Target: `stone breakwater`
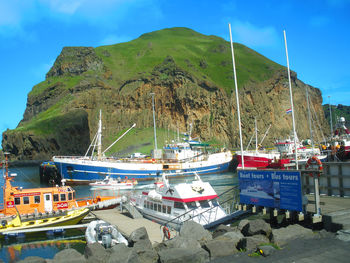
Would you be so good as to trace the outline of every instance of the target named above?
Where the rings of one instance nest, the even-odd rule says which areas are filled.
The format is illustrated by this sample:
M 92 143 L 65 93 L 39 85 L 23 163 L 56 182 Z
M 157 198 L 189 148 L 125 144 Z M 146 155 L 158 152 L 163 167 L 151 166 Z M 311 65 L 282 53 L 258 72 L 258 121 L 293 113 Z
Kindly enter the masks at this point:
M 242 220 L 237 227 L 230 227 L 225 225 L 221 225 L 212 232 L 207 231 L 200 225 L 191 221 L 185 223 L 182 227 L 178 235 L 171 239 L 153 245 L 149 239 L 146 229 L 142 227 L 136 230 L 128 237 L 129 245 L 119 244 L 107 249 L 97 243 L 91 244 L 87 244 L 83 255 L 73 249 L 65 249 L 56 254 L 53 259 L 46 259 L 39 257 L 28 257 L 21 261 L 22 263 L 39 262 L 61 263 L 66 262 L 83 263 L 87 262 L 108 263 L 167 263 L 184 262 L 188 263 L 197 262 L 232 262 L 230 261 L 241 262 L 239 259 L 245 260 L 254 259 L 249 256 L 258 255 L 257 251 L 260 251 L 261 257 L 269 257 L 281 248 L 285 247 L 290 242 L 300 239 L 304 240 L 315 239 L 330 238 L 334 239 L 334 234 L 325 231 L 315 232 L 309 229 L 296 224 L 277 229 L 272 229 L 271 226 L 261 219 L 255 220 Z

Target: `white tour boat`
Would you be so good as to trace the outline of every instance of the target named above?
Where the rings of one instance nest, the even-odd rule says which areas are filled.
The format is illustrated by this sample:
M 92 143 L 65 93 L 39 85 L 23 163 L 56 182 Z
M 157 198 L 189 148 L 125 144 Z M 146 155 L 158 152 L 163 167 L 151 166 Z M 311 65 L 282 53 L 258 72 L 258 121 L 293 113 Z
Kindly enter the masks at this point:
M 186 220 L 192 220 L 202 225 L 206 225 L 226 216 L 227 214 L 217 201 L 218 195 L 212 187 L 209 182 L 203 182 L 197 173 L 195 175 L 195 179 L 189 183 L 181 183 L 174 185 L 170 184 L 165 172 L 162 176 L 163 184 L 157 184 L 155 189 L 148 192 L 144 191 L 139 195 L 131 197 L 130 201 L 144 217 L 172 227 L 178 230 Z
M 107 189 L 134 189 L 135 187 L 138 183 L 135 179 L 130 180 L 128 179 L 121 180 L 121 178 L 116 178 L 118 179 L 112 178 L 110 176 L 106 176 L 106 178 L 102 180 L 96 181 L 88 184 L 94 188 Z

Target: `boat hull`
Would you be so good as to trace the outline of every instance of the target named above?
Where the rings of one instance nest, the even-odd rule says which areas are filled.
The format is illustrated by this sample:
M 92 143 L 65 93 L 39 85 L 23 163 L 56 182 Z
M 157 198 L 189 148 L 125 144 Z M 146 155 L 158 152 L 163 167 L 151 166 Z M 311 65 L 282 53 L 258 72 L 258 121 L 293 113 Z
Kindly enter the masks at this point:
M 157 162 L 146 162 L 141 160 L 137 161 L 105 160 L 100 161 L 96 160 L 89 160 L 77 158 L 68 158 L 54 157 L 53 160 L 61 175 L 62 179 L 66 179 L 69 182 L 86 184 L 92 181 L 100 180 L 104 178 L 108 175 L 112 178 L 117 178 L 119 177 L 123 179 L 132 178 L 139 180 L 152 180 L 165 172 L 170 176 L 186 176 L 193 175 L 195 171 L 199 174 L 219 173 L 228 171 L 232 160 L 232 154 L 229 152 L 210 154 L 208 159 L 203 161 L 198 161 L 179 163 L 172 162 L 168 163 L 159 161 Z
M 8 225 L 0 227 L 0 234 L 6 234 L 6 232 L 12 231 L 21 232 L 22 230 L 42 228 L 43 227 L 50 227 L 59 226 L 72 225 L 76 224 L 82 220 L 86 216 L 87 216 L 90 211 L 88 208 L 84 208 L 73 211 L 68 212 L 66 215 L 62 215 L 49 217 L 32 219 L 32 220 L 21 221 L 18 216 L 7 224 Z

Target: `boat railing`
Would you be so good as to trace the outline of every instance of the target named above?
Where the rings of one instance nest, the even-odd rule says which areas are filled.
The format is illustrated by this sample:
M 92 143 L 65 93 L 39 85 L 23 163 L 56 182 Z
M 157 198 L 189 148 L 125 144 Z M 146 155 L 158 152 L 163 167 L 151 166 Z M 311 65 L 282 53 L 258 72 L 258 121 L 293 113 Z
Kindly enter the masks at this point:
M 229 194 L 229 193 L 233 193 L 226 199 L 218 204 L 214 205 L 211 207 L 200 212 L 198 212 L 198 208 L 194 208 L 168 221 L 160 226 L 161 229 L 165 227 L 169 228 L 173 232 L 179 230 L 184 223 L 190 220 L 194 220 L 201 225 L 205 225 L 217 220 L 217 214 L 220 209 L 224 209 L 227 215 L 233 212 L 236 206 L 238 199 L 239 195 L 239 191 L 238 186 L 235 186 L 225 191 L 212 200 L 216 200 Z M 177 226 L 180 225 L 180 227 Z M 208 216 L 209 213 L 209 218 Z

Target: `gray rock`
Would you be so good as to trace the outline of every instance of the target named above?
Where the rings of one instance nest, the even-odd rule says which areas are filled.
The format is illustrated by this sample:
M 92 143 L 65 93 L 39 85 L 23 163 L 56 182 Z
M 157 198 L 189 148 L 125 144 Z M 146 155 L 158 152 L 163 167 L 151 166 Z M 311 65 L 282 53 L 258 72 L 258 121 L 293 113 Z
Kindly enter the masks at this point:
M 83 255 L 74 249 L 64 249 L 56 254 L 53 259 L 53 261 L 54 263 L 73 262 L 75 263 L 86 262 L 86 260 Z
M 132 244 L 140 240 L 142 240 L 149 239 L 147 231 L 145 227 L 140 227 L 142 228 L 139 228 L 132 232 L 129 237 L 129 240 L 131 243 Z
M 249 225 L 249 220 L 245 219 L 244 219 L 242 220 L 241 220 L 238 226 L 238 230 L 241 231 L 242 235 L 243 234 L 248 231 Z
M 28 256 L 30 257 L 26 257 L 25 259 L 18 261 L 18 263 L 46 263 L 47 261 L 43 258 L 36 256 Z M 4 262 L 1 260 L 0 258 L 0 262 Z
M 143 239 L 145 240 L 140 240 L 135 243 L 134 244 L 133 248 L 140 250 L 144 250 L 148 249 L 152 250 L 153 249 L 151 241 L 148 239 Z
M 180 230 L 179 236 L 186 238 L 191 238 L 198 241 L 201 245 L 205 244 L 208 241 L 212 240 L 212 234 L 208 231 L 203 228 L 203 226 L 193 221 L 188 221 L 184 223 Z
M 236 230 L 237 231 L 228 232 L 216 238 L 216 239 L 225 240 L 229 240 L 234 242 L 236 248 L 238 244 L 244 237 L 242 233 L 240 231 Z
M 91 244 L 87 244 L 85 248 L 84 254 L 86 259 L 87 259 L 87 262 L 107 262 L 105 261 L 109 258 L 111 251 L 112 250 L 106 250 L 101 244 L 96 242 L 96 243 Z
M 134 248 L 133 247 L 134 253 L 135 251 L 138 256 L 138 258 L 139 262 L 146 263 L 157 263 L 159 258 L 158 253 L 153 249 L 149 249 L 141 250 L 139 249 L 137 250 Z
M 186 237 L 186 238 L 181 236 L 177 236 L 172 239 L 164 242 L 163 243 L 164 245 L 165 246 L 160 249 L 161 250 L 165 248 L 181 248 L 196 249 L 201 248 L 201 247 L 200 243 L 196 240 L 190 237 Z
M 268 238 L 266 236 L 262 235 L 257 235 L 253 236 L 245 237 L 239 243 L 237 247 L 238 249 L 242 249 L 248 251 L 255 251 L 259 245 L 266 244 L 270 242 Z
M 208 242 L 204 245 L 204 248 L 209 252 L 211 260 L 221 257 L 228 256 L 234 254 L 238 252 L 236 245 L 234 241 L 229 239 L 225 240 L 217 238 Z
M 139 260 L 137 253 L 133 249 L 128 247 L 124 244 L 118 244 L 113 247 L 112 247 L 110 256 L 109 257 L 106 262 L 109 263 L 140 263 L 143 262 Z
M 222 225 L 220 225 L 213 231 L 212 235 L 214 239 L 217 237 L 222 235 L 228 232 L 234 231 L 237 228 L 232 228 L 232 227 L 221 224 Z
M 193 250 L 194 249 L 178 248 L 170 248 L 172 249 L 163 250 L 159 252 L 158 251 L 159 257 L 159 262 L 162 263 L 177 263 L 181 262 L 192 263 L 196 263 L 209 262 L 209 254 L 208 252 L 201 248 Z
M 279 246 L 282 246 L 288 243 L 289 240 L 292 240 L 298 238 L 314 238 L 318 236 L 312 233 L 314 232 L 311 229 L 305 228 L 297 224 L 293 225 L 290 225 L 284 228 L 277 229 L 273 229 L 272 232 L 272 242 Z
M 262 255 L 265 257 L 272 255 L 277 249 L 272 246 L 268 245 L 261 245 L 263 246 L 258 246 L 258 248 L 257 249 L 262 251 Z
M 350 242 L 350 230 L 339 230 L 338 232 L 337 230 L 336 237 L 338 239 L 346 242 Z
M 270 237 L 272 230 L 270 225 L 263 220 L 261 219 L 258 219 L 250 221 L 247 220 L 243 222 L 240 223 L 238 228 L 240 229 L 241 233 L 245 236 L 252 236 L 260 234 L 267 235 L 265 236 Z

